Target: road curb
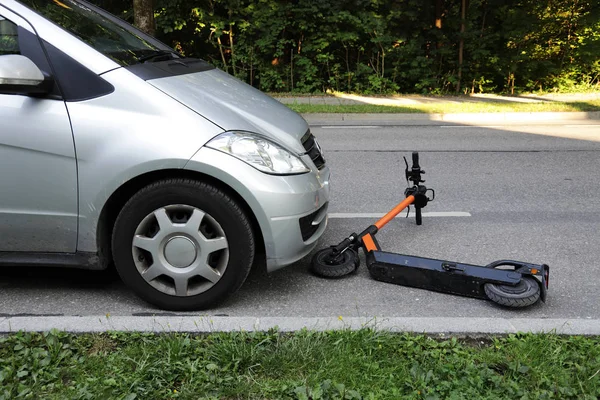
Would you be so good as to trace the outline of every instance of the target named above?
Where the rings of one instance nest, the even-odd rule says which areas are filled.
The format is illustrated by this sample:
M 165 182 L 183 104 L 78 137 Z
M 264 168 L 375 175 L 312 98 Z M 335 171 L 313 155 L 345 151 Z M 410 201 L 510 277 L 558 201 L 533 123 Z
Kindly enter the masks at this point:
M 409 124 L 416 125 L 434 125 L 443 123 L 484 124 L 496 124 L 522 122 L 526 123 L 537 122 L 577 121 L 600 120 L 600 110 L 591 112 L 520 112 L 498 113 L 462 113 L 452 114 L 392 113 L 379 113 L 352 114 L 342 113 L 338 114 L 332 113 L 321 113 L 301 114 L 310 125 L 323 125 L 339 123 L 375 123 L 379 125 Z
M 0 335 L 21 331 L 43 332 L 53 329 L 75 333 L 82 333 L 115 331 L 154 332 L 158 333 L 179 332 L 197 333 L 278 330 L 282 332 L 291 332 L 305 329 L 321 331 L 370 328 L 382 331 L 422 333 L 435 335 L 474 336 L 494 334 L 525 333 L 549 333 L 592 336 L 600 335 L 600 320 L 559 318 L 550 319 L 510 318 L 403 318 L 324 317 L 320 318 L 270 317 L 260 318 L 252 317 L 172 316 L 23 316 L 7 317 L 0 321 Z

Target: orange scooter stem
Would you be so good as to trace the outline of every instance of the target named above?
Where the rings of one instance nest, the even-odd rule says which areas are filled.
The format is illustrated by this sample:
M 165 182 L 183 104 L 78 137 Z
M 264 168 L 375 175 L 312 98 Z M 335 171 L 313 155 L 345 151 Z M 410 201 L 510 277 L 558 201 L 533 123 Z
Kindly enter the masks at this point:
M 380 219 L 375 223 L 376 228 L 379 230 L 394 218 L 407 207 L 413 203 L 414 203 L 415 199 L 414 195 L 410 195 Z

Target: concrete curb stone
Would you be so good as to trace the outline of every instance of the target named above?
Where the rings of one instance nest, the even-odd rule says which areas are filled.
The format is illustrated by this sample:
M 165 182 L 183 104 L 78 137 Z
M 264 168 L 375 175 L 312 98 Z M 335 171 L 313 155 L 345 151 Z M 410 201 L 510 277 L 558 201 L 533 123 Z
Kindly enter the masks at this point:
M 325 317 L 304 318 L 300 317 L 230 317 L 177 315 L 169 316 L 22 316 L 8 317 L 0 321 L 0 334 L 22 331 L 31 331 L 40 332 L 54 329 L 76 333 L 115 331 L 155 332 L 159 333 L 174 332 L 206 333 L 213 332 L 266 331 L 276 328 L 281 332 L 292 332 L 304 329 L 321 331 L 370 328 L 382 331 L 422 333 L 434 335 L 468 336 L 497 335 L 522 332 L 541 333 L 552 333 L 570 335 L 600 335 L 600 320 L 569 318 L 542 319 L 538 318 L 452 318 L 412 317 L 408 318 Z

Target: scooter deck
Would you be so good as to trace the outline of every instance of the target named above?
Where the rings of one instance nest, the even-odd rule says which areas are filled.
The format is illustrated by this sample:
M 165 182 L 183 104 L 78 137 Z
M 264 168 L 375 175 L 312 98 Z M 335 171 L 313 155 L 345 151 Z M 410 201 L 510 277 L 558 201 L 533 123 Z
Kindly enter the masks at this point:
M 373 278 L 380 281 L 441 292 L 483 299 L 488 299 L 483 288 L 486 283 L 514 286 L 518 284 L 522 278 L 523 274 L 514 270 L 495 269 L 490 265 L 500 265 L 505 263 L 500 261 L 493 263 L 488 266 L 481 266 L 400 254 L 376 250 L 367 252 L 366 258 L 368 269 Z M 540 283 L 542 302 L 546 299 L 547 280 L 549 269 L 547 265 L 536 265 L 518 262 L 506 261 L 507 265 L 520 265 L 519 270 L 537 278 Z

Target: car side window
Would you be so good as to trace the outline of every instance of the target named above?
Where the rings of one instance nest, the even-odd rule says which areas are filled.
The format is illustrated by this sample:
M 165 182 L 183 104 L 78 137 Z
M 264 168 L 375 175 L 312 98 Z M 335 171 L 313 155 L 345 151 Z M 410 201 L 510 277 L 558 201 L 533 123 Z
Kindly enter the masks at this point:
M 18 29 L 17 25 L 10 21 L 6 19 L 0 15 L 0 55 L 20 54 L 19 44 L 18 39 Z
M 19 54 L 28 58 L 44 73 L 54 78 L 53 89 L 45 98 L 61 99 L 68 101 L 80 101 L 102 96 L 114 92 L 114 87 L 109 83 L 46 41 L 40 38 L 35 34 L 33 29 L 29 30 L 25 25 L 28 21 L 18 21 L 14 23 L 0 15 L 0 56 L 10 54 Z

